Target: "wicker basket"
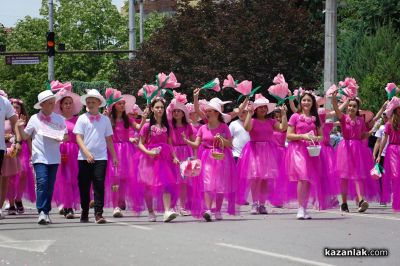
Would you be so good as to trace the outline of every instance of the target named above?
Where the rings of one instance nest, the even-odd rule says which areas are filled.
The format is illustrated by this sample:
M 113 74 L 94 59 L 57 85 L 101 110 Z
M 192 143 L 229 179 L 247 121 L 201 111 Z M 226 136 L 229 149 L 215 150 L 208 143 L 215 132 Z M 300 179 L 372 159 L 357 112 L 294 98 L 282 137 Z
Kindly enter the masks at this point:
M 214 139 L 212 151 L 212 157 L 217 160 L 223 160 L 224 158 L 224 146 L 222 137 L 218 136 Z M 216 148 L 216 147 L 219 142 L 220 144 L 221 151 L 218 151 Z

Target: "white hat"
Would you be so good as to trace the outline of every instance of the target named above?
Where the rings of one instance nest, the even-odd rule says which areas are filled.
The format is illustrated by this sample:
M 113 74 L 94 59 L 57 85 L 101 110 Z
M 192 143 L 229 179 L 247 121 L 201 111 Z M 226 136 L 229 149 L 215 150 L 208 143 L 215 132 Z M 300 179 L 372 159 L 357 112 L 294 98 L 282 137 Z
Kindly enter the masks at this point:
M 49 90 L 45 90 L 45 91 L 40 92 L 37 97 L 38 97 L 38 102 L 34 105 L 34 109 L 41 109 L 41 104 L 46 101 L 57 97 Z
M 220 113 L 222 116 L 225 123 L 229 123 L 230 119 L 231 121 L 231 116 L 227 114 L 222 113 L 221 109 L 221 105 L 217 102 L 215 101 L 211 101 L 206 104 L 204 104 L 204 110 L 212 109 Z
M 261 94 L 257 94 L 255 98 L 257 98 L 256 99 L 253 104 L 254 111 L 255 110 L 259 107 L 263 106 L 267 106 L 268 110 L 268 114 L 274 111 L 275 107 L 276 107 L 276 103 L 270 103 L 268 99 L 267 99 L 263 96 Z
M 233 102 L 231 101 L 222 101 L 221 99 L 217 98 L 213 98 L 209 101 L 211 102 L 215 102 L 221 105 L 223 105 Z
M 86 105 L 86 99 L 89 98 L 96 98 L 100 100 L 101 102 L 100 108 L 106 106 L 106 101 L 102 95 L 100 94 L 98 90 L 94 89 L 88 89 L 87 91 L 86 89 L 86 94 L 81 96 L 80 100 L 83 105 Z

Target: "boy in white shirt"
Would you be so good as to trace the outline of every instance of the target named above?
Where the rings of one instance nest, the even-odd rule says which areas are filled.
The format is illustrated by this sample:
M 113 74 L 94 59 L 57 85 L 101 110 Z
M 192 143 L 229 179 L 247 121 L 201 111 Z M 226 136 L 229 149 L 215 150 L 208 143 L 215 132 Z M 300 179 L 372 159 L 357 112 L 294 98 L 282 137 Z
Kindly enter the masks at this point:
M 41 109 L 41 111 L 31 117 L 25 129 L 26 118 L 22 116 L 18 121 L 18 126 L 21 137 L 25 140 L 32 137 L 32 161 L 35 172 L 36 180 L 36 205 L 39 215 L 38 220 L 38 224 L 45 225 L 52 222 L 49 216 L 58 166 L 61 162 L 60 147 L 60 142 L 67 137 L 67 131 L 65 121 L 63 117 L 53 112 L 55 104 L 55 95 L 49 90 L 41 92 L 38 96 L 38 102 L 34 106 L 35 109 Z
M 80 150 L 78 155 L 79 167 L 78 182 L 80 193 L 81 205 L 82 211 L 80 221 L 85 223 L 89 221 L 88 215 L 89 213 L 90 191 L 91 183 L 93 184 L 94 200 L 95 222 L 99 224 L 107 223 L 103 217 L 104 197 L 104 186 L 107 163 L 107 147 L 112 155 L 114 167 L 118 165 L 118 161 L 115 152 L 112 140 L 113 131 L 109 118 L 99 113 L 99 107 L 104 107 L 106 102 L 102 95 L 96 89 L 92 90 L 88 90 L 86 95 L 81 96 L 81 100 L 82 104 L 86 105 L 88 112 L 79 116 L 73 131 L 76 135 L 77 140 Z
M 248 111 L 246 110 L 242 110 L 238 115 L 239 119 L 234 121 L 230 123 L 229 128 L 232 135 L 233 140 L 232 143 L 233 147 L 232 148 L 234 158 L 236 162 L 240 156 L 242 150 L 245 145 L 250 139 L 249 133 L 244 129 L 244 121 L 246 117 Z

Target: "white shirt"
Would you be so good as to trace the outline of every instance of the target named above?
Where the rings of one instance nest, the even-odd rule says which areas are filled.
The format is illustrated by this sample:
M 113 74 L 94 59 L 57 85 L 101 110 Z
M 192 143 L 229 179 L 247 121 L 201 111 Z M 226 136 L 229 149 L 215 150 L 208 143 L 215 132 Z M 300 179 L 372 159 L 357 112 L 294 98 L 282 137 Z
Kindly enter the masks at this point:
M 95 160 L 107 160 L 107 150 L 106 137 L 112 136 L 113 132 L 111 123 L 108 117 L 100 114 L 99 113 L 100 117 L 99 121 L 94 120 L 92 123 L 90 120 L 91 114 L 87 113 L 80 115 L 74 127 L 73 133 L 83 135 L 84 144 L 93 156 Z M 78 160 L 85 160 L 87 159 L 81 149 L 78 155 Z
M 240 119 L 233 121 L 229 126 L 229 128 L 233 139 L 232 143 L 233 147 L 232 149 L 234 158 L 235 157 L 239 157 L 243 148 L 245 145 L 250 139 L 249 133 L 244 129 L 244 125 L 242 121 Z
M 2 96 L 0 96 L 0 150 L 6 150 L 5 139 L 5 135 L 4 124 L 5 120 L 9 119 L 10 118 L 15 115 L 14 109 L 8 99 Z
M 31 117 L 24 131 L 32 138 L 32 163 L 55 164 L 59 164 L 61 160 L 60 159 L 60 142 L 54 139 L 50 138 L 37 134 L 39 130 L 43 127 L 44 122 L 39 119 L 41 112 Z M 53 112 L 50 116 L 52 121 L 48 125 L 49 127 L 60 129 L 65 131 L 65 134 L 67 134 L 67 130 L 64 118 L 60 115 Z
M 384 133 L 385 125 L 381 125 L 377 131 L 376 131 L 375 135 L 376 137 L 381 139 L 382 142 L 384 135 Z M 389 143 L 389 140 L 388 140 L 383 150 L 381 155 L 384 156 L 385 156 L 387 147 Z

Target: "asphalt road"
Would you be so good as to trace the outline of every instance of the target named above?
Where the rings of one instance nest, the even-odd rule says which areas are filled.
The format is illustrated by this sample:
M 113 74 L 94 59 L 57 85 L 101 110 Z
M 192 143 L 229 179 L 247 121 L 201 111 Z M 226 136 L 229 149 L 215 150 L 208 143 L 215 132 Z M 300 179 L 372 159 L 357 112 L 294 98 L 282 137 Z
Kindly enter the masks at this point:
M 352 212 L 344 215 L 337 210 L 321 211 L 312 211 L 313 220 L 301 221 L 295 220 L 296 208 L 270 209 L 267 216 L 249 215 L 249 206 L 242 206 L 240 216 L 233 217 L 225 216 L 223 221 L 209 223 L 195 220 L 190 217 L 180 217 L 168 224 L 163 223 L 161 213 L 158 217 L 158 223 L 148 223 L 146 214 L 140 217 L 134 217 L 128 211 L 124 218 L 112 218 L 110 209 L 106 210 L 105 216 L 110 223 L 103 225 L 96 225 L 91 216 L 91 224 L 81 224 L 78 219 L 68 220 L 56 213 L 52 214 L 53 224 L 46 226 L 36 225 L 37 216 L 34 209 L 27 210 L 25 214 L 12 217 L 8 216 L 0 222 L 0 265 L 184 265 L 375 265 L 400 265 L 400 214 L 392 212 L 391 207 L 382 207 L 373 204 L 366 214 L 357 214 L 355 206 L 350 206 Z M 389 249 L 389 256 L 381 257 L 324 257 L 324 248 L 346 248 Z

